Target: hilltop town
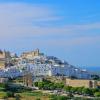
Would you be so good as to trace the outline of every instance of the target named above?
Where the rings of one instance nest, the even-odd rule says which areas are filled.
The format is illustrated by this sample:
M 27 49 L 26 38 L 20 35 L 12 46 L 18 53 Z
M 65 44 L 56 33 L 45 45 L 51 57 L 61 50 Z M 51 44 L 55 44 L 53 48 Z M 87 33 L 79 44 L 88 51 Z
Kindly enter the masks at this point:
M 28 52 L 23 52 L 19 57 L 15 54 L 13 52 L 13 54 L 7 51 L 0 51 L 0 70 L 4 71 L 5 72 L 0 74 L 3 76 L 3 73 L 5 77 L 10 77 L 10 76 L 14 77 L 22 75 L 22 73 L 26 70 L 33 74 L 33 76 L 59 76 L 74 77 L 80 79 L 91 79 L 91 77 L 92 73 L 91 73 L 86 70 L 84 70 L 72 65 L 65 61 L 61 60 L 58 58 L 57 57 L 44 55 L 44 53 L 42 53 L 38 50 L 40 49 L 36 49 L 36 50 Z M 14 74 L 13 72 L 14 70 Z M 7 75 L 6 73 L 7 71 Z
M 48 56 L 43 53 L 41 53 L 39 49 L 34 50 L 29 52 L 24 52 L 18 57 L 16 54 L 12 53 L 8 52 L 10 51 L 4 51 L 0 50 L 0 77 L 12 78 L 21 77 L 19 76 L 24 76 L 25 74 L 25 72 L 27 72 L 31 73 L 33 77 L 39 76 L 37 77 L 45 76 L 43 77 L 50 76 L 62 76 L 67 78 L 82 79 L 87 80 L 91 80 L 94 73 L 92 73 L 86 70 L 78 68 L 79 67 L 74 66 L 63 60 L 60 60 L 59 58 L 52 56 Z
M 61 97 L 64 93 L 63 91 L 68 92 L 66 95 L 69 93 L 72 93 L 80 95 L 80 93 L 77 89 L 81 89 L 81 95 L 84 91 L 85 88 L 86 90 L 90 89 L 88 94 L 88 92 L 85 93 L 85 94 L 90 96 L 92 91 L 96 90 L 91 94 L 93 95 L 95 95 L 96 92 L 98 92 L 98 91 L 100 87 L 100 76 L 98 75 L 83 69 L 79 68 L 76 66 L 72 65 L 65 61 L 53 56 L 50 56 L 46 55 L 43 53 L 38 49 L 35 50 L 26 52 L 24 52 L 19 56 L 18 57 L 16 53 L 12 53 L 8 51 L 3 50 L 5 51 L 0 50 L 0 84 L 8 84 L 8 83 L 11 84 L 7 86 L 7 88 L 9 87 L 11 88 L 5 91 L 11 91 L 11 93 L 13 88 L 17 87 L 17 92 L 18 90 L 22 91 L 22 89 L 19 89 L 17 86 L 23 87 L 24 86 L 25 91 L 26 89 L 26 88 L 38 90 L 40 91 L 42 88 L 42 92 L 47 92 L 44 90 L 49 90 L 48 93 L 51 92 L 49 93 L 53 92 L 53 94 L 57 94 L 60 93 Z M 71 91 L 74 89 L 76 89 L 74 92 L 69 92 L 68 88 L 72 89 Z M 4 89 L 6 88 L 4 87 L 3 87 Z M 0 85 L 2 86 L 4 85 Z M 21 93 L 20 95 L 22 95 Z M 56 100 L 55 98 L 54 100 Z M 60 91 L 62 92 L 59 92 Z

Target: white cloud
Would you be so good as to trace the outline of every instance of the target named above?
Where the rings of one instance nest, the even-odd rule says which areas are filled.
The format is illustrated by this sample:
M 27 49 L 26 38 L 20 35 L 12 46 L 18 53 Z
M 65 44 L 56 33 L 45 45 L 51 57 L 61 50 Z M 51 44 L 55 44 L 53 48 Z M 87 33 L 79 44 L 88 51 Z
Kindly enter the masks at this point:
M 69 39 L 71 38 L 67 39 L 58 39 L 54 40 L 56 39 L 42 40 L 42 41 L 38 39 L 34 40 L 33 41 L 34 45 L 37 44 L 38 45 L 42 45 L 40 44 L 44 45 L 49 46 L 47 45 L 54 47 L 54 46 L 59 47 L 57 46 L 61 47 L 65 47 L 76 46 L 91 45 L 89 44 L 95 45 L 96 43 L 96 45 L 100 43 L 100 35 L 99 37 L 95 36 L 97 37 L 79 37 L 73 38 Z
M 28 37 L 37 36 L 41 35 L 41 37 L 45 37 L 49 35 L 53 36 L 56 35 L 66 35 L 66 37 L 71 35 L 72 36 L 79 33 L 80 34 L 82 33 L 80 32 L 96 29 L 100 29 L 100 23 L 85 24 L 75 25 L 67 25 L 57 26 L 56 24 L 54 28 L 54 26 L 42 26 L 38 25 L 38 23 L 45 24 L 43 23 L 48 23 L 52 21 L 53 22 L 52 24 L 55 24 L 54 21 L 58 21 L 62 19 L 62 17 L 56 16 L 55 12 L 50 9 L 50 8 L 38 5 L 18 4 L 20 3 L 1 3 L 0 6 L 0 41 L 4 41 L 2 43 L 6 40 L 5 39 L 9 41 L 9 40 L 13 38 L 13 40 L 16 39 Z M 57 37 L 56 40 L 52 40 L 52 39 L 47 41 L 47 42 L 42 39 L 38 43 L 38 38 L 35 42 L 38 44 L 45 43 L 56 45 L 58 42 L 60 45 L 65 44 L 70 45 L 74 44 L 73 45 L 81 43 L 86 43 L 91 41 L 91 43 L 93 39 L 89 38 L 85 38 L 81 37 L 83 38 L 77 38 L 70 40 L 63 40 L 65 39 L 59 40 Z
M 60 17 L 55 16 L 53 12 L 51 12 L 49 8 L 41 6 L 33 5 L 19 4 L 13 3 L 15 4 L 11 3 L 13 4 L 6 3 L 8 4 L 2 3 L 4 4 L 0 4 L 0 35 L 5 37 L 6 36 L 14 36 L 23 35 L 21 36 L 29 34 L 33 35 L 33 33 L 41 33 L 39 32 L 43 33 L 44 32 L 44 28 L 43 30 L 42 28 L 38 27 L 36 23 L 39 22 L 44 21 L 42 22 L 49 21 L 59 20 Z

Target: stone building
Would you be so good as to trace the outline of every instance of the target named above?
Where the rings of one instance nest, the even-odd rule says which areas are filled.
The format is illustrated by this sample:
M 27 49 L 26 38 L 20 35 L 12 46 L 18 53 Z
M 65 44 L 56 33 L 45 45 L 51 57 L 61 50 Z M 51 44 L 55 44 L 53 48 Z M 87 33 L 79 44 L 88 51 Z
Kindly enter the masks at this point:
M 97 85 L 100 86 L 100 81 L 97 81 Z
M 0 78 L 0 83 L 6 83 L 8 80 L 8 78 Z
M 6 68 L 6 67 L 10 62 L 10 57 L 11 59 L 10 52 L 0 50 L 0 69 L 2 69 Z
M 79 87 L 92 88 L 97 88 L 97 82 L 93 80 L 88 80 L 74 79 L 66 79 L 66 85 L 69 86 L 75 87 Z
M 23 78 L 23 83 L 25 86 L 32 87 L 33 85 L 33 78 L 31 73 L 25 72 Z
M 21 58 L 23 58 L 30 59 L 36 57 L 34 56 L 39 56 L 40 54 L 39 49 L 36 49 L 36 50 L 28 52 L 23 52 L 21 56 Z

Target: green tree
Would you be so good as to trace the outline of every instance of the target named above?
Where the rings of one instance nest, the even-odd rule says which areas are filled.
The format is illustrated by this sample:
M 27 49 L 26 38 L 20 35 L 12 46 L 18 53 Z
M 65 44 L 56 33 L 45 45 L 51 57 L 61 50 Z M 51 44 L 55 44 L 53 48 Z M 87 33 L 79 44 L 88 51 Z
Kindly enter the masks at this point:
M 44 84 L 43 87 L 43 89 L 48 90 L 50 89 L 50 84 Z
M 94 95 L 96 97 L 100 97 L 100 92 L 95 92 Z
M 35 82 L 34 84 L 37 88 L 38 86 L 38 82 Z
M 71 90 L 72 93 L 76 93 L 78 88 L 76 87 L 72 87 Z
M 15 100 L 20 100 L 21 96 L 18 94 L 16 94 L 15 98 L 17 99 Z
M 44 87 L 44 82 L 38 82 L 38 85 L 39 89 L 43 89 Z
M 57 89 L 63 89 L 64 85 L 63 83 L 56 83 L 54 84 L 56 88 Z
M 66 92 L 71 92 L 71 88 L 73 87 L 70 86 L 65 86 L 64 89 Z
M 92 90 L 88 88 L 84 88 L 82 91 L 83 94 L 86 95 L 93 95 L 93 94 Z
M 82 92 L 84 88 L 85 87 L 77 87 L 77 92 L 78 94 L 82 94 Z
M 8 91 L 7 93 L 7 97 L 14 97 L 14 92 Z
M 93 93 L 98 92 L 99 92 L 99 89 L 98 88 L 94 88 L 92 89 L 91 89 Z
M 53 84 L 52 85 L 51 84 L 49 88 L 51 89 L 49 90 L 55 90 L 56 88 L 57 87 Z

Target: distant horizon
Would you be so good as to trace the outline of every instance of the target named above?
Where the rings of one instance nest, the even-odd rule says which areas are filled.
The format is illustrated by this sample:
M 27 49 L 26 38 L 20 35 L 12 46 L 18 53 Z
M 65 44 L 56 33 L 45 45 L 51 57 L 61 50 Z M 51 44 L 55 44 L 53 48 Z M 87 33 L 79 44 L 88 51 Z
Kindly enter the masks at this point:
M 100 66 L 85 66 L 80 68 L 85 69 L 88 71 L 100 74 Z

